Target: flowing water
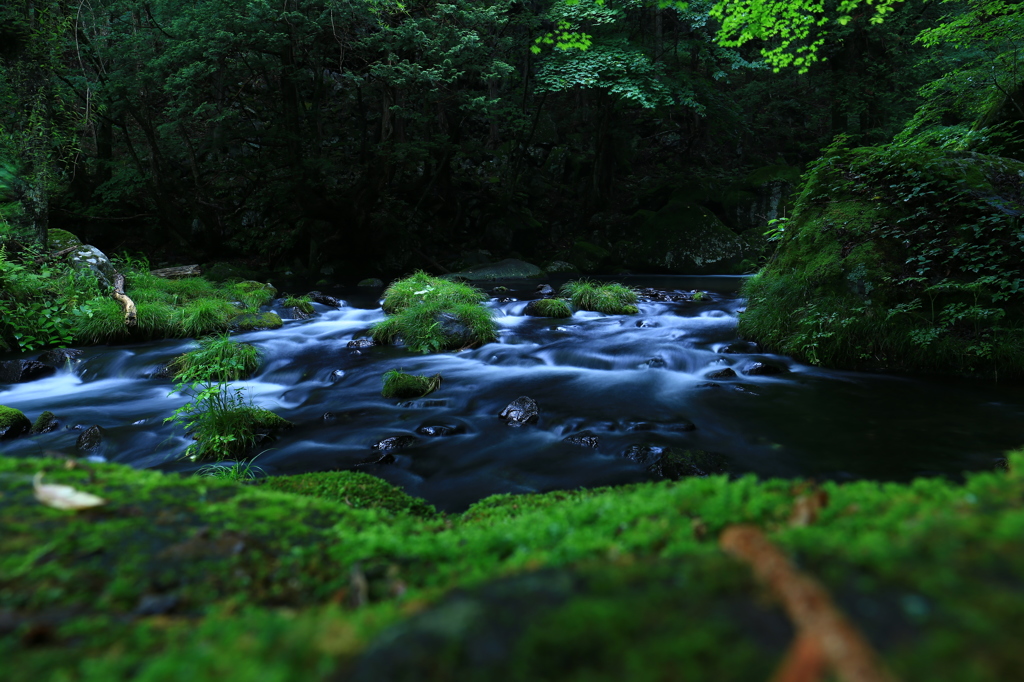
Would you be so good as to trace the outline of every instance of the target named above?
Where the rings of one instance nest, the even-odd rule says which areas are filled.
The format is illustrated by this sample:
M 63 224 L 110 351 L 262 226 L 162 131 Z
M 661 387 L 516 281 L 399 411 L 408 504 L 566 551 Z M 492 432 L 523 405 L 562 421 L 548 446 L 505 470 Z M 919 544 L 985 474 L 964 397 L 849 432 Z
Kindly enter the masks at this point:
M 698 288 L 712 292 L 707 301 L 641 302 L 639 315 L 615 316 L 580 311 L 565 321 L 522 316 L 537 282 L 497 282 L 512 289 L 489 302 L 500 328 L 497 342 L 463 352 L 418 356 L 398 347 L 347 348 L 384 316 L 374 293 L 352 289 L 329 292 L 346 300 L 342 309 L 319 306 L 313 320 L 287 321 L 282 329 L 236 335 L 263 350 L 263 366 L 250 381 L 239 383 L 256 402 L 297 424 L 261 453 L 256 463 L 269 475 L 356 467 L 390 481 L 446 510 L 458 510 L 493 493 L 547 491 L 652 480 L 645 466 L 622 456 L 632 444 L 668 445 L 722 453 L 729 473 L 844 480 L 859 478 L 898 480 L 991 468 L 1004 451 L 1024 444 L 1024 390 L 961 380 L 919 378 L 825 370 L 737 344 L 737 315 L 745 303 L 736 294 L 740 278 L 624 278 L 627 284 L 679 292 Z M 199 466 L 179 459 L 189 441 L 178 426 L 163 421 L 188 398 L 174 391 L 173 381 L 153 376 L 175 356 L 194 347 L 187 339 L 143 344 L 87 348 L 76 364 L 47 379 L 0 387 L 0 404 L 18 408 L 33 420 L 43 410 L 53 411 L 64 425 L 60 431 L 3 442 L 0 450 L 9 455 L 73 452 L 81 428 L 99 424 L 107 432 L 100 457 L 138 467 L 190 472 Z M 444 376 L 439 391 L 410 402 L 381 398 L 381 375 L 389 369 Z M 522 395 L 535 399 L 540 409 L 539 423 L 513 429 L 497 416 L 508 403 Z M 417 443 L 395 452 L 391 464 L 366 464 L 381 457 L 371 446 L 382 439 L 404 435 L 417 437 Z M 563 439 L 586 428 L 600 439 L 596 449 L 565 443 Z M 749 376 L 745 371 L 754 361 L 772 364 L 786 370 L 774 376 Z M 451 435 L 427 436 L 416 432 L 424 426 L 450 426 Z M 739 376 L 711 381 L 705 375 L 730 366 Z

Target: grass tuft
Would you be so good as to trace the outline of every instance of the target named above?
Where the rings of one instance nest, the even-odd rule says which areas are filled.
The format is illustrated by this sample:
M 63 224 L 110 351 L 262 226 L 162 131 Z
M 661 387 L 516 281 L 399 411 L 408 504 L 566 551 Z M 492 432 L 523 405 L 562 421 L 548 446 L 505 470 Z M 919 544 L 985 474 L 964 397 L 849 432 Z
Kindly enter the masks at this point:
M 571 317 L 573 313 L 569 303 L 561 299 L 540 299 L 531 302 L 527 307 L 525 314 L 533 316 L 555 318 L 564 318 Z
M 169 363 L 168 368 L 174 375 L 176 381 L 180 383 L 225 382 L 246 379 L 254 373 L 260 364 L 261 350 L 249 344 L 239 343 L 231 340 L 228 333 L 199 339 L 197 349 L 177 357 Z
M 384 293 L 383 310 L 389 314 L 394 314 L 412 306 L 427 303 L 441 302 L 447 305 L 480 303 L 488 299 L 485 293 L 471 286 L 466 284 L 433 277 L 419 270 L 410 277 L 393 282 Z
M 497 339 L 491 311 L 477 304 L 468 303 L 452 304 L 442 301 L 432 301 L 406 308 L 375 325 L 371 331 L 374 341 L 380 344 L 394 343 L 399 337 L 411 350 L 424 353 L 445 351 L 477 346 Z
M 628 287 L 617 283 L 600 284 L 586 280 L 578 280 L 566 283 L 560 290 L 560 295 L 571 300 L 572 306 L 579 310 L 585 310 L 610 314 L 635 314 L 639 311 L 636 305 L 638 299 L 636 293 Z
M 381 394 L 386 398 L 416 398 L 425 396 L 435 391 L 440 387 L 442 380 L 441 374 L 426 376 L 405 374 L 398 370 L 390 370 L 383 375 L 383 386 Z

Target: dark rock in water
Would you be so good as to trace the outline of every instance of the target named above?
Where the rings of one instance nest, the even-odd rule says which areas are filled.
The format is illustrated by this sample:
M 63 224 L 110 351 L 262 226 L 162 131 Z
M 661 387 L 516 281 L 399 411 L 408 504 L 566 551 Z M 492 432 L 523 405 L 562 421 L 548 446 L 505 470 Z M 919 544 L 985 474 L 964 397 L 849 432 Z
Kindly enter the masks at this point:
M 73 362 L 83 354 L 82 350 L 67 348 L 57 348 L 48 350 L 42 353 L 38 360 L 44 364 L 59 368 L 64 366 L 70 362 Z
M 306 295 L 311 301 L 332 307 L 338 308 L 343 306 L 343 302 L 336 298 L 325 294 L 319 291 L 311 291 Z
M 79 451 L 88 453 L 96 451 L 102 446 L 104 438 L 104 431 L 99 425 L 94 425 L 81 433 L 76 442 L 76 447 Z
M 721 352 L 731 354 L 744 354 L 757 353 L 760 349 L 758 343 L 747 341 L 738 341 L 729 344 L 721 350 Z
M 365 337 L 363 338 L 355 339 L 347 343 L 346 347 L 354 349 L 362 349 L 371 347 L 376 345 L 373 339 L 369 337 Z
M 719 453 L 711 453 L 701 450 L 689 450 L 681 451 L 666 447 L 660 454 L 658 458 L 647 470 L 653 473 L 674 480 L 686 477 L 703 477 L 724 472 L 725 464 L 724 458 Z
M 698 384 L 697 387 L 712 388 L 721 388 L 721 385 L 713 382 L 708 382 L 706 383 Z
M 690 294 L 677 291 L 668 291 L 652 288 L 635 288 L 639 302 L 684 302 L 690 300 Z
M 736 372 L 731 368 L 726 368 L 714 371 L 705 375 L 705 378 L 719 380 L 724 379 L 728 379 L 737 377 Z
M 744 373 L 750 376 L 766 376 L 781 374 L 784 370 L 776 365 L 759 362 L 753 362 L 744 368 Z
M 736 385 L 731 388 L 736 392 L 748 394 L 750 395 L 757 396 L 761 394 L 757 391 L 753 390 L 753 388 L 747 385 L 741 385 Z
M 375 443 L 370 448 L 384 452 L 399 449 L 413 445 L 420 441 L 415 437 L 410 435 L 404 435 L 400 436 L 396 436 L 384 439 Z
M 405 408 L 420 408 L 443 407 L 448 406 L 448 401 L 444 399 L 428 399 L 430 400 L 406 401 L 398 404 L 399 406 Z
M 291 317 L 292 319 L 301 320 L 308 319 L 313 316 L 298 306 L 293 307 L 289 308 Z
M 533 422 L 537 422 L 539 418 L 539 409 L 537 404 L 533 399 L 526 396 L 521 396 L 505 407 L 498 417 L 506 420 L 510 426 L 518 427 Z
M 562 440 L 562 442 L 589 448 L 597 449 L 599 445 L 599 437 L 589 430 L 585 430 L 578 433 L 570 435 Z
M 635 323 L 635 327 L 642 328 L 655 328 L 661 326 L 656 322 L 648 320 L 640 320 Z
M 683 421 L 669 426 L 668 426 L 666 430 L 676 432 L 690 432 L 696 430 L 696 427 L 694 423 L 687 421 Z
M 336 383 L 344 378 L 345 374 L 344 370 L 338 369 L 331 372 L 330 379 L 331 383 Z
M 29 432 L 32 426 L 31 422 L 28 419 L 20 410 L 5 406 L 0 406 L 0 440 L 16 438 Z
M 646 444 L 635 444 L 628 447 L 623 454 L 623 456 L 637 463 L 644 464 L 655 462 L 668 448 Z
M 502 294 L 510 292 L 510 290 L 508 287 L 499 285 L 494 287 L 491 291 L 495 294 Z
M 59 429 L 60 425 L 59 421 L 53 413 L 49 411 L 43 411 L 32 425 L 31 432 L 34 434 L 39 434 L 48 433 Z
M 322 421 L 326 424 L 333 423 L 337 421 L 337 415 L 332 412 L 325 412 L 322 416 Z
M 548 284 L 541 284 L 536 287 L 536 292 L 544 296 L 553 296 L 555 293 L 554 289 Z
M 508 303 L 517 301 L 518 299 L 512 297 L 502 296 L 504 297 L 500 297 L 496 300 L 500 303 Z
M 650 359 L 645 363 L 648 367 L 653 368 L 663 368 L 666 366 L 666 362 L 663 358 L 659 357 L 655 357 Z
M 53 367 L 34 360 L 10 360 L 0 362 L 0 383 L 23 383 L 53 375 L 57 370 Z
M 454 435 L 462 431 L 459 427 L 455 427 L 446 425 L 423 425 L 416 429 L 416 432 L 422 435 L 433 437 L 441 437 Z
M 375 288 L 380 288 L 384 286 L 384 282 L 378 278 L 368 278 L 360 281 L 357 285 L 358 287 Z
M 385 451 L 385 453 L 379 457 L 375 457 L 354 465 L 358 467 L 379 464 L 391 464 L 396 461 L 395 457 L 391 452 Z

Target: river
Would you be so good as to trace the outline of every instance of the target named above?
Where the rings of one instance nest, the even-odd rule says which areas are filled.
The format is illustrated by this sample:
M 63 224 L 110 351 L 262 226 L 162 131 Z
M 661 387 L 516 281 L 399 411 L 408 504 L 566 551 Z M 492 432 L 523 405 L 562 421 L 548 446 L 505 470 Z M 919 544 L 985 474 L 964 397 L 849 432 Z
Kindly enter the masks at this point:
M 287 320 L 282 329 L 238 334 L 234 338 L 261 348 L 264 364 L 251 380 L 238 383 L 257 405 L 273 410 L 297 425 L 261 451 L 255 463 L 268 475 L 358 467 L 452 512 L 488 495 L 620 484 L 654 479 L 644 466 L 622 456 L 630 445 L 647 444 L 720 452 L 731 474 L 845 480 L 865 478 L 904 481 L 919 476 L 960 476 L 964 471 L 991 468 L 1006 450 L 1024 445 L 1024 392 L 1017 388 L 967 380 L 860 373 L 822 369 L 737 344 L 737 318 L 743 306 L 737 277 L 626 277 L 620 282 L 672 292 L 700 289 L 711 293 L 705 301 L 645 301 L 633 317 L 580 312 L 562 321 L 521 315 L 538 282 L 510 281 L 483 284 L 510 288 L 489 301 L 499 328 L 498 341 L 469 351 L 419 356 L 398 347 L 347 348 L 349 341 L 366 336 L 371 325 L 384 317 L 374 291 L 351 289 L 325 290 L 346 302 L 339 310 L 317 305 L 317 315 L 310 320 Z M 179 459 L 188 442 L 180 427 L 163 421 L 186 401 L 170 380 L 153 376 L 172 358 L 194 347 L 187 339 L 87 348 L 75 365 L 37 382 L 0 386 L 0 404 L 18 408 L 31 419 L 49 409 L 63 422 L 60 431 L 3 442 L 0 451 L 13 456 L 54 452 L 73 454 L 81 428 L 99 424 L 107 433 L 98 457 L 138 467 L 190 472 L 199 466 Z M 382 374 L 392 368 L 415 374 L 441 374 L 444 382 L 438 392 L 410 402 L 380 396 Z M 508 403 L 522 395 L 535 399 L 541 411 L 538 423 L 513 429 L 497 416 Z M 400 434 L 415 436 L 418 442 L 397 452 L 389 464 L 364 464 L 378 457 L 371 444 Z M 562 439 L 586 429 L 599 438 L 597 449 L 566 443 Z M 744 370 L 757 361 L 784 369 L 772 376 L 749 376 Z M 449 426 L 450 435 L 430 436 L 416 432 L 424 426 Z M 705 375 L 730 366 L 737 377 L 712 381 Z

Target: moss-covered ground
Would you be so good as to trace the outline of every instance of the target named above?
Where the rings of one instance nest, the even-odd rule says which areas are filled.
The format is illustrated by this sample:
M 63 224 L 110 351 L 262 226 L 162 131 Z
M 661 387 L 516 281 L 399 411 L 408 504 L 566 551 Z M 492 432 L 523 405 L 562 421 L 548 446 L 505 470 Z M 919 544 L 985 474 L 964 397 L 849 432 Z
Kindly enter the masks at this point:
M 717 536 L 732 523 L 756 524 L 806 572 L 818 578 L 902 680 L 1016 680 L 1024 663 L 1024 452 L 1011 454 L 1009 471 L 972 474 L 961 484 L 932 478 L 907 484 L 802 482 L 716 476 L 593 490 L 488 497 L 460 515 L 444 515 L 365 473 L 339 472 L 276 478 L 250 484 L 57 459 L 0 459 L 0 654 L 7 680 L 378 680 L 766 680 L 776 668 L 793 634 L 788 620 L 747 569 L 719 550 Z M 62 483 L 105 498 L 107 505 L 77 512 L 52 509 L 34 500 L 32 477 L 41 470 L 46 483 Z M 814 514 L 796 513 L 810 493 L 827 503 Z

